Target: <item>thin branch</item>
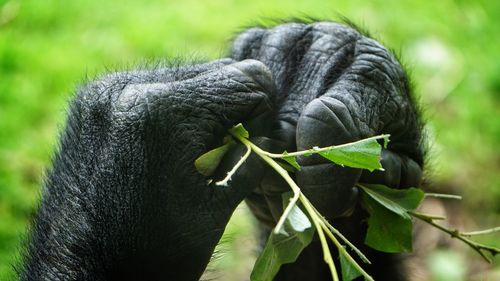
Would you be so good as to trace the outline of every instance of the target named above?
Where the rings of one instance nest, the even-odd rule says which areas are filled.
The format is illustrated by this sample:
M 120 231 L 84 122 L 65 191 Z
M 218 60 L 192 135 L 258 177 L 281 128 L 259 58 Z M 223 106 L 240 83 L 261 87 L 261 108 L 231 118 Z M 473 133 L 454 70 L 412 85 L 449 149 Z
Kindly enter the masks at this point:
M 412 212 L 419 215 L 419 216 L 424 217 L 431 220 L 446 220 L 446 217 L 442 216 L 435 215 L 422 213 L 414 211 L 410 211 Z
M 379 135 L 349 143 L 338 145 L 334 145 L 326 147 L 318 148 L 320 147 L 315 147 L 311 149 L 284 154 L 280 154 L 272 153 L 265 151 L 261 150 L 260 154 L 261 153 L 271 158 L 280 158 L 300 156 L 313 154 L 316 153 L 338 149 L 354 145 L 358 143 L 366 142 L 371 140 L 375 140 L 382 139 L 389 137 L 391 135 L 385 134 L 383 135 Z
M 307 198 L 300 192 L 300 199 L 303 205 L 306 209 L 311 217 L 316 228 L 317 229 L 321 244 L 324 255 L 324 260 L 328 265 L 332 274 L 333 281 L 339 281 L 338 275 L 336 271 L 336 268 L 334 263 L 323 231 L 321 219 L 318 216 L 317 212 L 312 206 Z
M 247 150 L 246 152 L 240 159 L 227 174 L 225 178 L 220 181 L 216 182 L 216 185 L 221 186 L 227 186 L 232 177 L 235 173 L 240 167 L 247 159 L 249 156 L 251 152 L 251 150 L 250 146 L 245 144 Z
M 289 175 L 287 171 L 283 168 L 277 162 L 263 154 L 264 151 L 254 144 L 247 139 L 236 134 L 232 132 L 229 132 L 240 141 L 251 150 L 252 150 L 258 155 L 266 162 L 276 171 L 284 178 L 291 188 L 294 194 L 277 224 L 274 231 L 277 234 L 285 222 L 286 218 L 296 202 L 298 201 L 301 191 L 297 184 L 293 180 Z
M 322 216 L 323 222 L 328 228 L 329 228 L 332 233 L 336 235 L 343 241 L 359 256 L 362 261 L 368 264 L 371 264 L 371 261 L 354 245 L 342 234 L 335 228 L 323 217 Z
M 289 203 L 287 206 L 279 220 L 274 229 L 274 233 L 278 235 L 279 231 L 283 226 L 286 219 L 293 208 L 296 204 L 299 198 L 300 192 L 301 191 L 297 192 L 294 192 L 294 194 L 292 198 L 291 197 Z
M 478 231 L 466 232 L 461 232 L 461 235 L 469 237 L 471 236 L 484 235 L 493 233 L 498 232 L 500 232 L 500 227 L 494 227 L 496 228 L 492 228 Z
M 432 193 L 424 193 L 425 197 L 431 197 L 438 198 L 451 199 L 462 200 L 462 196 L 450 194 Z
M 320 239 L 324 255 L 324 260 L 328 265 L 332 274 L 333 281 L 339 281 L 339 279 L 324 233 L 321 227 L 321 217 L 316 213 L 314 208 L 310 204 L 306 197 L 302 194 L 300 189 L 290 176 L 287 171 L 280 166 L 277 162 L 267 155 L 268 153 L 258 147 L 247 139 L 230 131 L 233 136 L 252 150 L 274 169 L 279 174 L 280 174 L 289 185 L 294 192 L 294 196 L 285 210 L 289 212 L 296 202 L 293 198 L 297 196 L 301 201 L 308 212 L 318 232 L 319 239 Z M 281 227 L 288 213 L 284 213 L 280 218 L 280 222 L 276 225 Z M 276 227 L 274 231 L 276 232 L 280 229 Z
M 425 215 L 411 211 L 407 212 L 414 217 L 423 221 L 441 230 L 446 233 L 448 233 L 451 237 L 456 238 L 462 241 L 469 246 L 485 259 L 486 261 L 490 263 L 492 262 L 491 258 L 486 255 L 483 251 L 485 251 L 494 256 L 500 253 L 500 249 L 499 249 L 478 243 L 467 238 L 462 235 L 459 230 L 455 229 L 451 229 L 436 223 L 429 217 Z
M 335 244 L 339 251 L 339 254 L 343 255 L 359 273 L 364 276 L 365 280 L 370 281 L 374 281 L 374 280 L 352 257 L 346 250 L 339 242 L 332 233 L 333 232 L 327 231 L 329 230 L 326 225 L 322 222 L 322 226 L 334 244 Z

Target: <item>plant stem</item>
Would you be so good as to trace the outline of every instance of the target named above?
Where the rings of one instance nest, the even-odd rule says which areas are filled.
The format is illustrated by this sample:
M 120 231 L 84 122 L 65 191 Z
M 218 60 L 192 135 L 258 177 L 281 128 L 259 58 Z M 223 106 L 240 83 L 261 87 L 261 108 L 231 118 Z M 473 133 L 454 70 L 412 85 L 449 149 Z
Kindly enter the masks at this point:
M 451 199 L 462 200 L 462 196 L 450 194 L 432 193 L 424 193 L 425 197 L 431 197 L 440 198 Z
M 288 183 L 294 194 L 279 220 L 274 230 L 275 233 L 279 232 L 292 208 L 296 205 L 297 201 L 300 200 L 310 217 L 318 233 L 324 256 L 324 260 L 328 265 L 332 274 L 333 281 L 339 281 L 338 274 L 324 233 L 329 237 L 338 249 L 340 254 L 344 255 L 354 268 L 364 276 L 366 280 L 371 281 L 375 280 L 365 271 L 361 267 L 350 255 L 340 243 L 333 234 L 332 231 L 337 235 L 358 254 L 363 261 L 370 264 L 370 262 L 362 252 L 358 249 L 325 219 L 310 202 L 301 191 L 299 187 L 290 176 L 289 173 L 274 160 L 271 158 L 281 158 L 282 154 L 277 157 L 272 157 L 279 155 L 264 151 L 247 139 L 237 134 L 230 132 L 233 136 L 258 155 L 267 163 Z M 285 156 L 293 156 L 305 154 L 310 152 L 305 151 L 297 153 L 291 153 Z M 316 149 L 315 151 L 331 150 L 333 146 L 325 149 Z M 376 139 L 384 137 L 384 136 L 373 137 L 372 139 Z M 344 146 L 340 145 L 336 148 Z
M 328 265 L 332 274 L 333 281 L 338 281 L 338 275 L 336 271 L 335 265 L 329 249 L 328 244 L 325 237 L 322 226 L 322 222 L 313 206 L 312 206 L 307 198 L 300 192 L 300 197 L 301 201 L 311 217 L 316 228 L 317 229 L 321 244 L 324 255 L 324 260 Z
M 448 233 L 451 237 L 456 238 L 462 241 L 476 251 L 480 255 L 488 262 L 490 263 L 492 262 L 491 258 L 486 255 L 483 251 L 489 252 L 493 256 L 500 253 L 500 249 L 499 249 L 478 243 L 467 238 L 457 229 L 451 229 L 436 223 L 433 221 L 432 217 L 416 212 L 412 211 L 407 211 L 410 215 L 427 223 L 441 230 L 446 233 Z
M 352 257 L 340 243 L 330 231 L 329 232 L 327 227 L 323 222 L 322 225 L 329 237 L 333 242 L 339 250 L 339 254 L 343 255 L 351 264 L 357 271 L 363 275 L 366 281 L 374 281 L 374 279 L 365 271 L 363 269 Z
M 229 181 L 232 177 L 234 174 L 246 160 L 249 156 L 251 152 L 251 150 L 250 146 L 246 145 L 247 150 L 246 152 L 240 159 L 227 174 L 225 178 L 220 181 L 216 182 L 215 184 L 219 186 L 227 186 Z
M 290 186 L 294 194 L 281 217 L 274 231 L 278 233 L 286 218 L 298 199 L 301 201 L 311 218 L 316 228 L 322 247 L 325 261 L 328 265 L 332 274 L 333 281 L 339 281 L 339 278 L 324 234 L 323 229 L 321 226 L 321 219 L 320 217 L 307 199 L 302 193 L 299 187 L 290 176 L 287 171 L 283 168 L 275 161 L 271 157 L 267 155 L 268 153 L 258 147 L 247 139 L 237 134 L 230 132 L 237 139 L 252 150 L 274 169 Z
M 329 228 L 332 233 L 338 236 L 342 240 L 359 256 L 362 261 L 368 264 L 371 264 L 371 261 L 355 246 L 343 235 L 335 228 L 323 217 L 322 216 L 323 222 L 328 228 Z
M 319 223 L 320 225 L 338 249 L 340 254 L 344 255 L 354 268 L 365 277 L 365 280 L 370 281 L 374 281 L 374 279 L 365 271 L 362 268 L 350 255 L 340 243 L 333 234 L 332 231 L 339 235 L 356 253 L 362 257 L 362 260 L 366 261 L 370 263 L 366 256 L 362 253 L 336 229 L 332 226 L 329 223 L 317 210 L 303 194 L 301 194 L 301 202 L 306 206 L 310 206 L 313 213 L 317 214 L 320 220 Z
M 292 157 L 305 155 L 309 155 L 315 153 L 333 150 L 335 149 L 339 149 L 344 147 L 351 146 L 358 143 L 365 142 L 372 140 L 375 140 L 387 138 L 391 135 L 385 134 L 381 135 L 375 136 L 357 141 L 339 145 L 334 145 L 326 147 L 318 148 L 314 148 L 306 150 L 288 153 L 286 154 L 280 154 L 272 153 L 265 151 L 261 150 L 260 153 L 267 156 L 271 158 L 277 158 Z
M 471 236 L 482 235 L 489 234 L 497 232 L 500 232 L 500 227 L 497 227 L 493 228 L 484 230 L 468 232 L 461 232 L 461 235 L 470 237 Z
M 277 224 L 274 230 L 275 233 L 278 233 L 283 224 L 294 205 L 298 201 L 301 191 L 298 186 L 289 175 L 287 171 L 283 168 L 275 161 L 263 153 L 264 151 L 254 144 L 247 139 L 236 134 L 231 133 L 235 137 L 251 150 L 252 150 L 258 155 L 267 163 L 277 172 L 282 176 L 289 185 L 293 191 L 294 195 L 290 200 L 290 202 L 284 212 Z
M 362 252 L 357 248 L 326 220 L 310 202 L 301 191 L 299 187 L 291 177 L 286 169 L 272 158 L 282 159 L 288 157 L 294 157 L 304 155 L 309 155 L 321 152 L 328 151 L 354 145 L 358 143 L 380 139 L 386 139 L 390 135 L 380 135 L 358 141 L 340 145 L 321 148 L 317 147 L 310 149 L 296 152 L 277 154 L 268 152 L 263 150 L 248 140 L 248 133 L 241 135 L 237 131 L 229 130 L 229 133 L 247 147 L 247 151 L 244 155 L 227 175 L 225 179 L 216 184 L 225 186 L 235 172 L 243 163 L 253 151 L 274 169 L 288 184 L 294 193 L 273 231 L 278 233 L 292 209 L 300 199 L 318 233 L 324 256 L 324 260 L 329 266 L 334 281 L 339 281 L 338 274 L 325 235 L 326 234 L 338 249 L 340 255 L 343 255 L 347 260 L 366 280 L 373 281 L 373 278 L 367 273 L 363 269 L 352 257 L 346 249 L 335 236 L 336 235 L 342 240 L 366 263 L 370 264 L 370 262 Z M 475 242 L 466 237 L 500 232 L 500 227 L 471 232 L 460 232 L 459 230 L 448 228 L 434 222 L 434 220 L 441 220 L 445 217 L 430 215 L 410 210 L 406 210 L 408 214 L 448 234 L 452 237 L 460 240 L 472 248 L 487 261 L 491 263 L 491 258 L 485 254 L 488 253 L 494 256 L 500 253 L 500 249 Z M 425 197 L 431 197 L 453 199 L 462 199 L 462 196 L 434 193 L 425 193 Z

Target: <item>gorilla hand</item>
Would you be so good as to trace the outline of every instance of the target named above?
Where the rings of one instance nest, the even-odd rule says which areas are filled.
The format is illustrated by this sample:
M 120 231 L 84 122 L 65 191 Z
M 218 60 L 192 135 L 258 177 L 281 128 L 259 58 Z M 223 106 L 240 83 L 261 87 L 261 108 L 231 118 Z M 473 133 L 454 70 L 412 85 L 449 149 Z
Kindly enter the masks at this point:
M 349 214 L 355 205 L 357 194 L 355 184 L 359 181 L 385 184 L 394 188 L 416 186 L 420 182 L 423 160 L 421 144 L 421 128 L 417 113 L 411 99 L 406 75 L 399 63 L 383 46 L 350 27 L 330 22 L 318 22 L 313 24 L 293 23 L 283 24 L 270 29 L 252 28 L 239 35 L 233 44 L 232 57 L 237 60 L 255 59 L 264 63 L 272 72 L 277 88 L 278 120 L 273 137 L 281 141 L 283 147 L 290 151 L 307 149 L 316 146 L 322 147 L 350 142 L 383 133 L 392 134 L 388 149 L 382 152 L 382 162 L 385 172 L 368 173 L 357 169 L 345 168 L 332 164 L 318 155 L 298 159 L 302 169 L 296 175 L 296 179 L 303 192 L 323 214 L 331 218 Z M 281 214 L 281 198 L 279 194 L 287 189 L 275 179 L 268 179 L 248 201 L 252 209 L 259 219 L 271 225 Z
M 272 138 L 279 141 L 273 152 L 292 151 L 344 143 L 384 133 L 391 133 L 391 141 L 387 150 L 382 151 L 382 165 L 386 171 L 369 172 L 337 166 L 318 156 L 312 156 L 298 159 L 302 169 L 296 173 L 296 180 L 304 193 L 324 216 L 330 219 L 348 215 L 353 211 L 351 216 L 335 219 L 335 226 L 367 255 L 373 263 L 365 268 L 376 280 L 407 280 L 407 275 L 401 267 L 401 262 L 396 256 L 381 253 L 362 247 L 367 224 L 362 222 L 366 215 L 360 208 L 356 208 L 357 190 L 354 186 L 358 181 L 385 184 L 394 188 L 416 186 L 420 183 L 423 160 L 421 124 L 411 97 L 406 75 L 398 62 L 383 46 L 352 28 L 331 22 L 318 22 L 313 24 L 295 23 L 283 24 L 270 29 L 252 28 L 239 35 L 233 44 L 232 57 L 237 60 L 254 59 L 262 61 L 272 72 L 277 89 L 278 120 Z M 281 192 L 290 190 L 275 174 L 267 174 L 258 190 L 250 195 L 246 201 L 259 220 L 267 226 L 264 235 L 274 226 L 282 212 Z M 295 263 L 284 265 L 275 280 L 328 280 L 331 276 L 328 268 L 323 261 L 319 241 L 313 241 L 301 254 Z
M 199 155 L 219 144 L 228 128 L 240 122 L 261 118 L 269 112 L 273 99 L 273 85 L 269 71 L 262 63 L 249 60 L 236 63 L 228 59 L 211 63 L 181 67 L 110 74 L 81 88 L 71 105 L 68 120 L 53 167 L 46 180 L 41 204 L 33 226 L 23 268 L 20 273 L 22 280 L 196 280 L 202 273 L 235 207 L 260 181 L 260 162 L 252 157 L 235 175 L 230 187 L 207 186 L 206 179 L 195 170 L 194 161 Z M 238 159 L 224 159 L 229 165 Z

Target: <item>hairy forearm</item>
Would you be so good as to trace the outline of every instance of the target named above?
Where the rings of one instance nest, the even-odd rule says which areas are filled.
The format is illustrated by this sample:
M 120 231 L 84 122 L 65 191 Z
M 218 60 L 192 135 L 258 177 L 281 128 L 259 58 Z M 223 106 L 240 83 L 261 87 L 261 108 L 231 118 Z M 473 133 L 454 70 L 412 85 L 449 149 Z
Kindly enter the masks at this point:
M 123 261 L 132 249 L 137 249 L 137 243 L 142 239 L 139 235 L 146 215 L 141 205 L 146 198 L 139 192 L 145 186 L 143 163 L 139 160 L 142 156 L 136 149 L 120 148 L 121 144 L 112 145 L 106 140 L 112 137 L 104 130 L 106 126 L 99 112 L 86 104 L 85 93 L 80 93 L 72 103 L 69 111 L 67 125 L 61 137 L 60 147 L 53 160 L 53 168 L 49 171 L 42 190 L 42 198 L 27 241 L 25 257 L 20 274 L 22 280 L 86 280 L 91 276 L 108 280 L 110 272 Z
M 44 188 L 41 203 L 30 232 L 23 265 L 20 274 L 21 280 L 85 280 L 85 276 L 92 274 L 100 277 L 103 269 L 94 267 L 99 264 L 94 241 L 96 237 L 95 226 L 91 224 L 93 215 L 90 208 L 91 202 L 86 201 L 82 195 L 82 185 L 78 185 L 86 179 L 68 178 L 55 169 L 50 175 Z

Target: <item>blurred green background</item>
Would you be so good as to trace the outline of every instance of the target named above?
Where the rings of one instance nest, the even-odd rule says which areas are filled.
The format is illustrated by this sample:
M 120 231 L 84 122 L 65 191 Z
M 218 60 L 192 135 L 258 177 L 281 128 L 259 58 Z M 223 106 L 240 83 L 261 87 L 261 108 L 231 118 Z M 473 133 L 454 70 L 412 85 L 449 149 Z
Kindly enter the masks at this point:
M 76 86 L 85 79 L 111 69 L 130 67 L 137 63 L 179 56 L 213 59 L 225 55 L 232 35 L 243 27 L 265 18 L 278 18 L 307 15 L 328 19 L 338 19 L 338 12 L 370 31 L 378 39 L 401 54 L 413 77 L 416 95 L 420 98 L 428 124 L 428 132 L 431 145 L 429 178 L 433 181 L 432 190 L 462 194 L 465 198 L 454 213 L 464 228 L 473 229 L 500 224 L 500 1 L 401 1 L 397 0 L 379 1 L 272 1 L 268 0 L 154 1 L 41 0 L 11 1 L 0 0 L 0 280 L 9 280 L 14 276 L 9 264 L 18 259 L 18 247 L 34 209 L 44 170 L 49 165 L 51 154 L 55 147 L 58 132 L 64 123 L 66 105 Z M 227 231 L 224 255 L 215 265 L 219 279 L 244 280 L 252 266 L 255 255 L 255 227 L 245 208 L 241 206 Z M 426 263 L 433 280 L 464 280 L 500 268 L 497 258 L 496 266 L 480 265 L 477 270 L 469 261 L 477 259 L 468 249 L 453 251 L 442 250 L 430 254 Z M 499 236 L 491 235 L 480 240 L 500 246 Z

